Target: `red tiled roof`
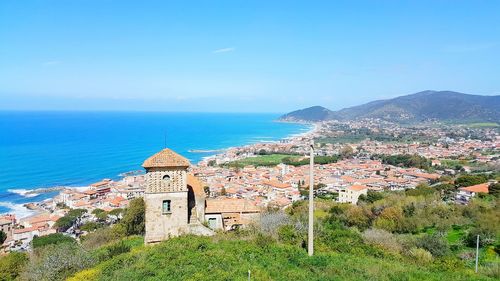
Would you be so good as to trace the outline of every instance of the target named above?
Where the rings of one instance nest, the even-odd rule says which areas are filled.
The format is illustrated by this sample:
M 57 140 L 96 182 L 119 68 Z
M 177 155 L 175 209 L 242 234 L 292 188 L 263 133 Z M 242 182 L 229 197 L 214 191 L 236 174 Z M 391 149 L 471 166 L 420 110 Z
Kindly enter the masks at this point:
M 188 160 L 170 149 L 166 148 L 161 151 L 157 153 L 145 160 L 142 166 L 147 169 L 149 168 L 172 167 L 189 167 L 190 164 Z
M 361 185 L 353 185 L 348 188 L 349 189 L 355 191 L 360 191 L 368 188 L 367 186 Z
M 244 212 L 260 212 L 260 209 L 251 202 L 244 199 L 224 198 L 226 199 L 206 199 L 206 208 L 205 213 L 226 213 L 237 212 L 235 213 Z
M 489 187 L 488 183 L 482 183 L 484 184 L 480 184 L 466 187 L 459 188 L 460 190 L 472 192 L 479 193 L 489 193 Z

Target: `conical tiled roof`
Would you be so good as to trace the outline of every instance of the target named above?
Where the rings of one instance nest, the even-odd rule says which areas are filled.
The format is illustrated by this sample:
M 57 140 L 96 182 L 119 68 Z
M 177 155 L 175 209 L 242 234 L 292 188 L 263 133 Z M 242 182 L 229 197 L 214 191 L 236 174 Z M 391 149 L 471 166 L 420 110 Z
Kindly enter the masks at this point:
M 157 153 L 145 160 L 142 166 L 147 169 L 152 168 L 178 167 L 189 167 L 190 163 L 187 159 L 171 150 L 166 148 L 161 151 Z

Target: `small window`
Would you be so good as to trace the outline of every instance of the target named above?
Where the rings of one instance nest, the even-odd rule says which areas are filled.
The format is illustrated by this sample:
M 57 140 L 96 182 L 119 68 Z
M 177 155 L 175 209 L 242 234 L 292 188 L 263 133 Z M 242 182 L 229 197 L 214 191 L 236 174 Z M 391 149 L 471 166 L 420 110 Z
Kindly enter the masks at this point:
M 208 225 L 211 229 L 215 229 L 217 226 L 217 219 L 215 218 L 209 218 L 208 221 Z
M 170 182 L 170 178 L 171 179 L 169 175 L 164 175 L 163 178 L 163 180 L 168 182 L 169 180 Z
M 171 213 L 171 200 L 164 200 L 162 206 L 162 212 L 163 214 L 170 213 Z

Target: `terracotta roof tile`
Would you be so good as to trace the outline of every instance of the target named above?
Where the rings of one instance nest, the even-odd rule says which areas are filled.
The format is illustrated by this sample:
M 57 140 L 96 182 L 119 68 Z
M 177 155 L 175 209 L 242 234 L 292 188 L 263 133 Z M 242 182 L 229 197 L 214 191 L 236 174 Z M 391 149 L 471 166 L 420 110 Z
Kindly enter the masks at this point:
M 239 199 L 228 198 L 224 199 L 206 199 L 206 208 L 205 213 L 226 213 L 237 212 L 235 213 L 244 212 L 258 212 L 261 210 L 251 202 L 244 199 Z
M 466 187 L 458 188 L 461 190 L 478 193 L 489 193 L 489 188 L 488 183 L 482 183 L 484 184 L 480 184 Z
M 182 156 L 167 148 L 166 148 L 161 151 L 157 153 L 145 160 L 142 166 L 147 169 L 149 168 L 172 167 L 189 167 L 190 164 L 188 160 Z

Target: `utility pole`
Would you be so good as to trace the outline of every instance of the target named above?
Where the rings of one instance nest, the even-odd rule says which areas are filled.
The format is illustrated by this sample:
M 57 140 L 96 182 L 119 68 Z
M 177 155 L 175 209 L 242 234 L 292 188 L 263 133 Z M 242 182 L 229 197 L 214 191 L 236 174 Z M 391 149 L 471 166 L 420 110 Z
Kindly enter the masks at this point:
M 314 186 L 314 140 L 311 141 L 310 150 L 310 170 L 309 175 L 310 179 L 309 184 L 309 209 L 308 232 L 308 256 L 312 256 L 314 251 L 313 232 L 313 226 L 314 204 L 313 206 L 314 200 L 313 188 Z
M 477 235 L 476 250 L 475 268 L 475 271 L 477 274 L 478 270 L 478 264 L 479 248 L 479 235 Z

